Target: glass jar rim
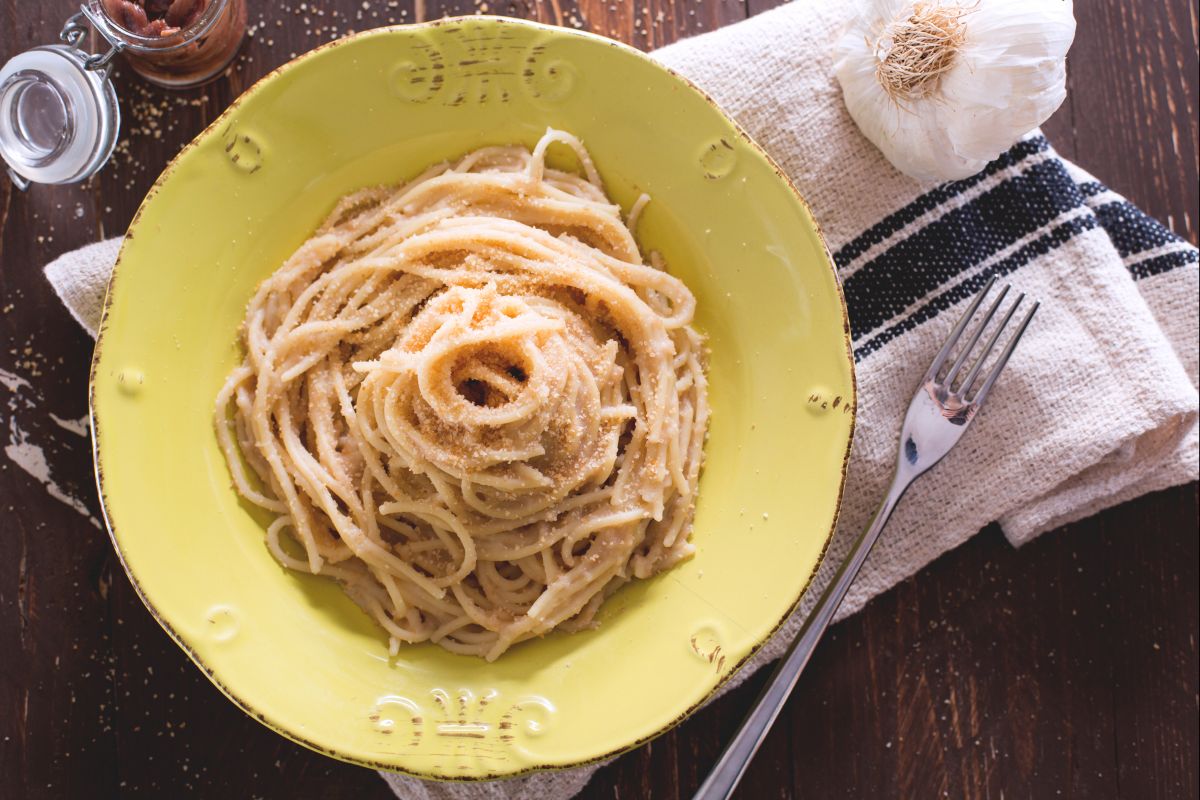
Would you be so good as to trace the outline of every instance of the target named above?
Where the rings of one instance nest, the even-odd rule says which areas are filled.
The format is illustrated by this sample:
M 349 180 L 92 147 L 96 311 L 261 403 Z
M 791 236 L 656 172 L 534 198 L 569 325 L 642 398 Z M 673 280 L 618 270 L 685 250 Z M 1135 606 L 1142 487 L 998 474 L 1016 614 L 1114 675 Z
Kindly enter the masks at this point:
M 89 19 L 110 42 L 120 41 L 125 49 L 132 52 L 142 54 L 171 52 L 189 45 L 193 40 L 207 33 L 215 24 L 219 16 L 229 4 L 230 0 L 211 0 L 201 15 L 190 24 L 168 37 L 149 37 L 140 35 L 126 29 L 112 20 L 104 10 L 101 0 L 87 0 L 85 10 Z M 170 44 L 163 43 L 165 38 Z

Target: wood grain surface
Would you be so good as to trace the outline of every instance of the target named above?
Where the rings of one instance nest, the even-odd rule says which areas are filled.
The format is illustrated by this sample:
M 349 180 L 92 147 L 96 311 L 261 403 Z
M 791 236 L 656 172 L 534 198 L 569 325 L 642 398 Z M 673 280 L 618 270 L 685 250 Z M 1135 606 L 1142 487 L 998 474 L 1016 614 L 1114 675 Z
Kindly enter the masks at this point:
M 122 68 L 115 75 L 125 124 L 115 161 L 84 186 L 0 191 L 0 432 L 8 456 L 0 465 L 0 798 L 390 798 L 376 774 L 310 753 L 251 721 L 220 695 L 169 640 L 137 600 L 95 519 L 98 515 L 88 441 L 74 428 L 85 413 L 90 340 L 68 316 L 39 271 L 61 252 L 122 231 L 165 162 L 255 79 L 291 56 L 348 32 L 388 23 L 484 10 L 593 30 L 647 49 L 743 19 L 776 4 L 768 0 L 535 0 L 488 1 L 249 0 L 255 30 L 229 76 L 207 87 L 177 94 L 153 89 Z M 1197 495 L 1195 484 L 1143 498 L 1013 550 L 993 526 L 832 630 L 747 776 L 741 798 L 1195 798 L 1198 792 Z M 1195 243 L 1198 234 L 1197 117 L 1197 9 L 1194 0 L 1090 0 L 1075 4 L 1080 27 L 1070 59 L 1070 97 L 1045 128 L 1058 148 Z M 588 798 L 675 798 L 691 796 L 766 677 L 761 674 L 668 734 L 603 768 L 581 796 Z M 78 2 L 0 0 L 0 61 L 53 37 Z

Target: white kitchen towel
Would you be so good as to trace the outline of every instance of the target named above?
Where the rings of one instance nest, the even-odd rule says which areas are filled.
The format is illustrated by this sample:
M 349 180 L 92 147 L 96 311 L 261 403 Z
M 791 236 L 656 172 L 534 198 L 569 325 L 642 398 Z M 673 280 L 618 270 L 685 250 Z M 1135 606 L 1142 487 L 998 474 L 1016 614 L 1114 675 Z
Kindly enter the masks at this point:
M 856 128 L 843 106 L 827 49 L 849 13 L 845 3 L 799 0 L 750 20 L 664 48 L 653 56 L 700 86 L 743 126 L 787 172 L 820 221 L 841 277 L 849 310 L 860 391 L 857 429 L 839 531 L 822 574 L 841 558 L 849 540 L 868 520 L 890 477 L 901 418 L 919 378 L 968 299 L 993 275 L 1041 301 L 1042 308 L 972 431 L 934 474 L 916 484 L 903 502 L 839 612 L 842 617 L 997 520 L 1013 544 L 1146 492 L 1197 478 L 1197 250 L 1076 167 L 1060 159 L 1040 133 L 1031 134 L 975 177 L 944 185 L 920 184 L 896 172 Z M 504 781 L 470 784 L 431 783 L 391 774 L 384 776 L 399 796 L 411 800 L 561 800 L 578 792 L 596 768 L 592 766 Z M 45 273 L 73 314 L 94 333 L 117 243 L 111 240 L 67 255 L 48 266 Z M 790 624 L 729 682 L 732 686 L 781 653 L 812 601 L 812 592 Z

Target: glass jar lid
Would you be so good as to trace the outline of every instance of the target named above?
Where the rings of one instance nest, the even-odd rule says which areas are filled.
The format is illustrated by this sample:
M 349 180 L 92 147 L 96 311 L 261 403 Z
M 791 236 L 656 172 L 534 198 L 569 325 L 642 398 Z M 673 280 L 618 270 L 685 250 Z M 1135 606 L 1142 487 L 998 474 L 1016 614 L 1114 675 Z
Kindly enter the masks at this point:
M 0 154 L 13 181 L 23 189 L 31 183 L 60 184 L 82 181 L 92 175 L 109 159 L 115 147 L 119 125 L 118 99 L 108 76 L 112 58 L 120 49 L 115 47 L 103 56 L 92 55 L 79 48 L 85 32 L 82 13 L 69 20 L 60 37 L 67 43 L 39 46 L 18 54 L 0 68 Z
M 68 45 L 46 45 L 20 53 L 0 68 L 0 152 L 14 181 L 23 186 L 32 182 L 52 184 L 70 183 L 86 179 L 105 163 L 114 149 L 119 125 L 119 111 L 115 92 L 105 70 L 98 70 L 89 64 L 87 54 Z

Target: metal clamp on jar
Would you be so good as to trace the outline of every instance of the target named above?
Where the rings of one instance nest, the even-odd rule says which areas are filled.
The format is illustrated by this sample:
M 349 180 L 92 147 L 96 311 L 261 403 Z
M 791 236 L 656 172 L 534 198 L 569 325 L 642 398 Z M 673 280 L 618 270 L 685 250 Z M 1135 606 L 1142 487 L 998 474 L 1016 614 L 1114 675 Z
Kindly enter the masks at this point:
M 146 79 L 163 87 L 180 88 L 200 85 L 221 75 L 236 54 L 245 34 L 247 11 L 243 0 L 88 0 L 67 22 L 58 36 L 62 43 L 38 46 L 17 55 L 0 68 L 0 153 L 12 181 L 23 190 L 33 183 L 60 184 L 84 181 L 106 163 L 115 147 L 119 125 L 119 108 L 110 76 L 115 56 L 123 53 L 130 66 Z M 107 52 L 92 54 L 82 48 L 91 25 L 109 45 Z

